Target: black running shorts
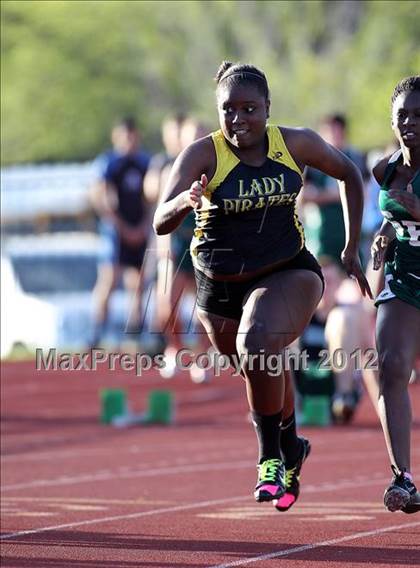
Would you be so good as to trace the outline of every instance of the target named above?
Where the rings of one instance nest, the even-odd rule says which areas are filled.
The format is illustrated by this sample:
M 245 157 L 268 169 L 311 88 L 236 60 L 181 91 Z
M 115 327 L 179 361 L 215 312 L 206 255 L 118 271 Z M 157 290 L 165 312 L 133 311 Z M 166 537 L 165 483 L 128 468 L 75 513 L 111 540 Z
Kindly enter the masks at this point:
M 274 268 L 272 271 L 246 281 L 236 282 L 213 280 L 201 271 L 195 268 L 194 271 L 196 280 L 197 292 L 197 305 L 204 311 L 240 321 L 242 315 L 244 298 L 250 289 L 254 287 L 257 283 L 267 277 L 268 275 L 288 270 L 299 269 L 305 269 L 315 272 L 320 278 L 324 287 L 324 280 L 321 268 L 314 256 L 304 247 L 295 257 L 283 265 Z

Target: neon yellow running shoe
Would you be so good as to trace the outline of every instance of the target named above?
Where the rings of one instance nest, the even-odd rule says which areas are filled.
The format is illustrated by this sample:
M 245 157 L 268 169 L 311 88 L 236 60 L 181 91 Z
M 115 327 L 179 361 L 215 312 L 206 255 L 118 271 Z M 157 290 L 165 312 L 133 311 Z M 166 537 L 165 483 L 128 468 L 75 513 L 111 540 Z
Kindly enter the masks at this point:
M 266 460 L 257 466 L 258 472 L 258 478 L 254 493 L 254 496 L 257 502 L 262 502 L 271 501 L 274 499 L 278 499 L 284 495 L 285 491 L 285 468 L 282 460 L 277 458 L 274 458 Z

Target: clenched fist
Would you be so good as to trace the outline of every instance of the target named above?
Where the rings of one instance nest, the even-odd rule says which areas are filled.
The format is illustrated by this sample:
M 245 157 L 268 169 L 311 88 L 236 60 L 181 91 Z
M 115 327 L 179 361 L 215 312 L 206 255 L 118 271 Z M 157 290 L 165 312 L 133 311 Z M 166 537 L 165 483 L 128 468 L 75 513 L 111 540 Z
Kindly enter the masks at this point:
M 208 184 L 207 176 L 202 173 L 200 181 L 194 181 L 188 191 L 188 198 L 189 204 L 195 209 L 199 209 L 202 205 L 202 196 Z

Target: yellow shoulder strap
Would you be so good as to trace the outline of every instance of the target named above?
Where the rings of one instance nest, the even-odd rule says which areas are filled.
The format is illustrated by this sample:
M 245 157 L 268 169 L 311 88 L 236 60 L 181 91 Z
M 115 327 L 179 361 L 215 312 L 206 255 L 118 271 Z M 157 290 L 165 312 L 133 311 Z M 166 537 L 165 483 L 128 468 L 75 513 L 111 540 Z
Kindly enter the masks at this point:
M 268 157 L 277 162 L 282 163 L 302 176 L 303 173 L 297 165 L 287 147 L 279 127 L 275 125 L 268 125 L 267 129 L 269 141 L 269 148 Z
M 221 130 L 219 130 L 211 134 L 216 153 L 217 166 L 216 171 L 213 177 L 208 183 L 207 190 L 210 194 L 214 191 L 240 161 L 227 146 L 225 139 Z

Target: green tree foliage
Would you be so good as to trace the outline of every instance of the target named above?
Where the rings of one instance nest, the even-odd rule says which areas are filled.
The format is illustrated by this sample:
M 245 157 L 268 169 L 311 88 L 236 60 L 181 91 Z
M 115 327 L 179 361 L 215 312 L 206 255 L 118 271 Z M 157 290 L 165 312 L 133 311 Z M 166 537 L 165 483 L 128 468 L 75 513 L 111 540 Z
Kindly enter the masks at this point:
M 235 0 L 147 1 L 33 1 L 2 1 L 2 164 L 31 161 L 89 159 L 107 145 L 110 126 L 116 118 L 128 114 L 136 116 L 143 130 L 146 147 L 156 150 L 160 143 L 159 124 L 164 116 L 179 111 L 190 112 L 204 119 L 212 126 L 217 126 L 213 77 L 222 59 L 250 61 L 264 69 L 269 78 L 272 95 L 272 120 L 286 124 L 316 127 L 318 119 L 328 111 L 345 111 L 351 120 L 353 141 L 363 148 L 386 144 L 390 140 L 389 101 L 394 85 L 404 76 L 417 73 L 420 68 L 420 3 L 416 1 L 239 1 Z

